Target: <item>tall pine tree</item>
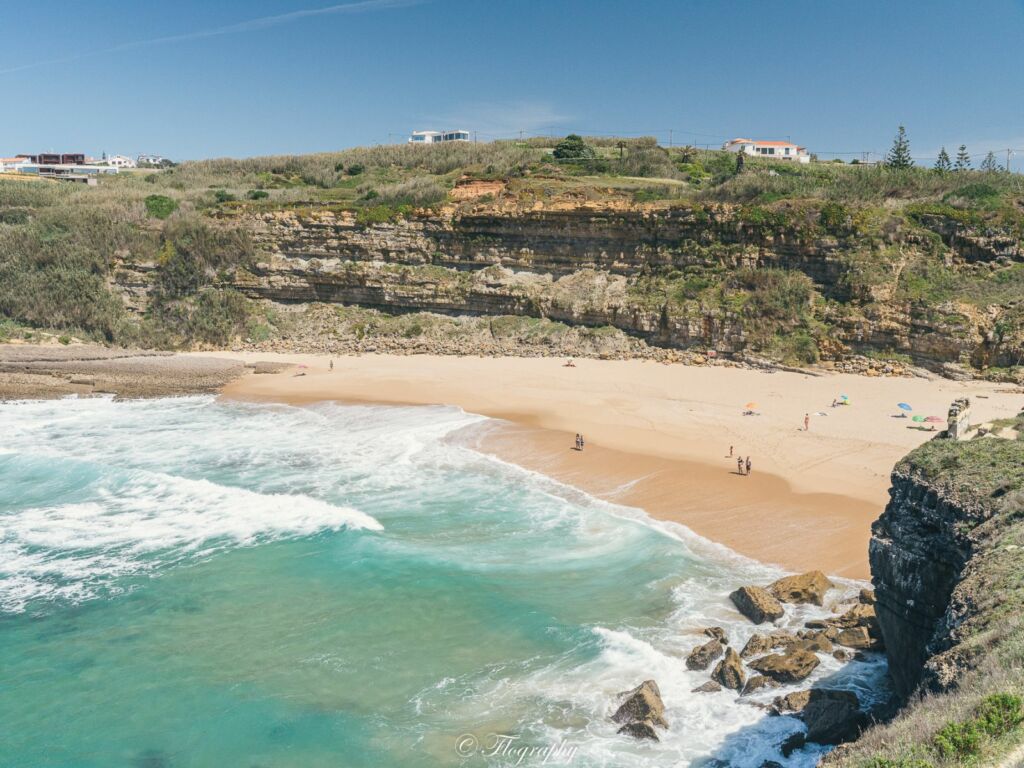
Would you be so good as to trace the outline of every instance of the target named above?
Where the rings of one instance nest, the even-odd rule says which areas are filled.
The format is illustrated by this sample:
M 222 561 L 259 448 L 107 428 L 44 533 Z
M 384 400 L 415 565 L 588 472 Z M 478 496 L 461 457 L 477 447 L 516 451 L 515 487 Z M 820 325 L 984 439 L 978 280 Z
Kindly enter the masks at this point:
M 944 173 L 948 172 L 952 169 L 951 159 L 943 145 L 938 156 L 934 168 L 937 171 Z
M 971 161 L 966 146 L 966 145 L 961 144 L 958 150 L 954 170 L 958 172 L 969 170 L 971 166 Z
M 997 162 L 993 152 L 990 150 L 982 162 L 980 167 L 982 171 L 991 173 L 1000 170 L 1000 167 Z
M 893 144 L 886 158 L 886 165 L 892 169 L 903 170 L 912 167 L 914 163 L 911 157 L 909 143 L 904 126 L 900 125 Z

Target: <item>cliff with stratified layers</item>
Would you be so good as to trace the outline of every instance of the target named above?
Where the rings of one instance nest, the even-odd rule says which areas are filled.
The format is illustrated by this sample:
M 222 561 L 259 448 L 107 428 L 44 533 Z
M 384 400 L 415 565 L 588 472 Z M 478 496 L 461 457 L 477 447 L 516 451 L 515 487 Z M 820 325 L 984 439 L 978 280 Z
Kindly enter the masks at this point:
M 1024 694 L 1024 477 L 1024 440 L 978 438 L 968 441 L 936 439 L 911 453 L 894 468 L 889 504 L 873 526 L 869 552 L 878 619 L 887 652 L 893 684 L 903 709 L 891 723 L 870 729 L 854 746 L 841 750 L 829 761 L 838 765 L 891 766 L 996 765 L 1023 740 L 1018 697 Z M 996 704 L 1004 712 L 999 723 L 989 713 Z

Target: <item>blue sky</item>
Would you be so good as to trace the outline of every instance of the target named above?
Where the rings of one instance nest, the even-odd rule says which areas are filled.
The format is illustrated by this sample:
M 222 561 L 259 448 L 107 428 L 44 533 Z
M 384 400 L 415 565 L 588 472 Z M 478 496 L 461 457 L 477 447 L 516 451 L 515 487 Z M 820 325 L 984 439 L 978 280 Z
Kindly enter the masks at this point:
M 354 0 L 344 5 L 318 0 L 178 0 L 162 3 L 139 0 L 2 0 L 0 53 L 0 155 L 50 150 L 136 154 L 150 151 L 178 159 L 318 151 L 400 140 L 412 129 L 456 127 L 478 132 L 480 138 L 553 133 L 653 134 L 673 143 L 715 144 L 734 136 L 793 140 L 823 155 L 886 150 L 899 123 L 908 129 L 914 155 L 926 162 L 943 144 L 951 151 L 964 142 L 977 160 L 989 149 L 1020 148 L 1014 170 L 1024 165 L 1024 2 L 1017 0 L 946 1 L 834 0 Z

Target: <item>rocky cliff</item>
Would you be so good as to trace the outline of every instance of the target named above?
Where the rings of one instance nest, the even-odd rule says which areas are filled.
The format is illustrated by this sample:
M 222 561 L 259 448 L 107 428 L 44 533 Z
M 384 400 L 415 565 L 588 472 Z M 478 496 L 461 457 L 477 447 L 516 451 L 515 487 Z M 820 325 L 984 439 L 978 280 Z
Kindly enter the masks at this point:
M 225 224 L 248 233 L 258 255 L 252 261 L 218 273 L 217 284 L 253 299 L 291 307 L 320 304 L 368 309 L 392 315 L 423 313 L 453 317 L 517 317 L 551 321 L 575 328 L 611 328 L 655 347 L 739 356 L 752 353 L 796 364 L 843 363 L 853 354 L 867 354 L 955 374 L 960 366 L 1011 368 L 1024 360 L 1024 324 L 1011 289 L 1024 267 L 1019 241 L 1011 232 L 982 233 L 936 213 L 917 217 L 808 204 L 766 207 L 719 204 L 588 204 L 521 207 L 477 202 L 421 210 L 373 209 L 354 210 L 313 205 L 264 210 L 240 208 L 220 213 Z M 142 313 L 148 307 L 150 283 L 165 270 L 160 264 L 128 257 L 117 262 L 113 281 L 127 306 Z M 943 292 L 963 297 L 943 301 Z
M 993 697 L 1020 695 L 1024 690 L 1024 671 L 1019 663 L 1024 646 L 1024 441 L 986 438 L 960 442 L 938 438 L 909 454 L 893 471 L 890 503 L 874 526 L 869 552 L 878 613 L 894 686 L 905 707 L 893 722 L 870 729 L 854 746 L 839 751 L 829 762 L 842 765 L 961 765 L 968 756 L 972 764 L 984 765 L 1023 739 L 1015 719 L 1006 730 L 987 732 L 990 722 L 968 727 Z M 970 739 L 956 748 L 968 751 L 953 753 L 939 734 L 967 732 Z M 879 763 L 875 760 L 919 759 L 923 755 L 929 759 L 913 763 Z

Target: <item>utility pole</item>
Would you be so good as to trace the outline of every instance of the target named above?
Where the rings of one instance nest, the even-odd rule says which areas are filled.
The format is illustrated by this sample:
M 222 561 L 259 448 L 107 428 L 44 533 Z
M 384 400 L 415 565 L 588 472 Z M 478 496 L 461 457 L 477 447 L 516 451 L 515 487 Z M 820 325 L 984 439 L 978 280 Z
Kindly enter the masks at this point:
M 671 148 L 673 145 L 673 130 L 669 128 L 669 147 Z
M 477 143 L 477 131 L 474 131 L 473 134 L 473 142 L 476 143 Z
M 1006 170 L 1008 174 L 1010 171 L 1010 166 L 1012 150 L 1007 147 L 1006 152 L 1007 159 L 1006 160 Z
M 519 139 L 521 143 L 523 141 L 524 131 L 521 129 L 520 128 L 519 135 Z

